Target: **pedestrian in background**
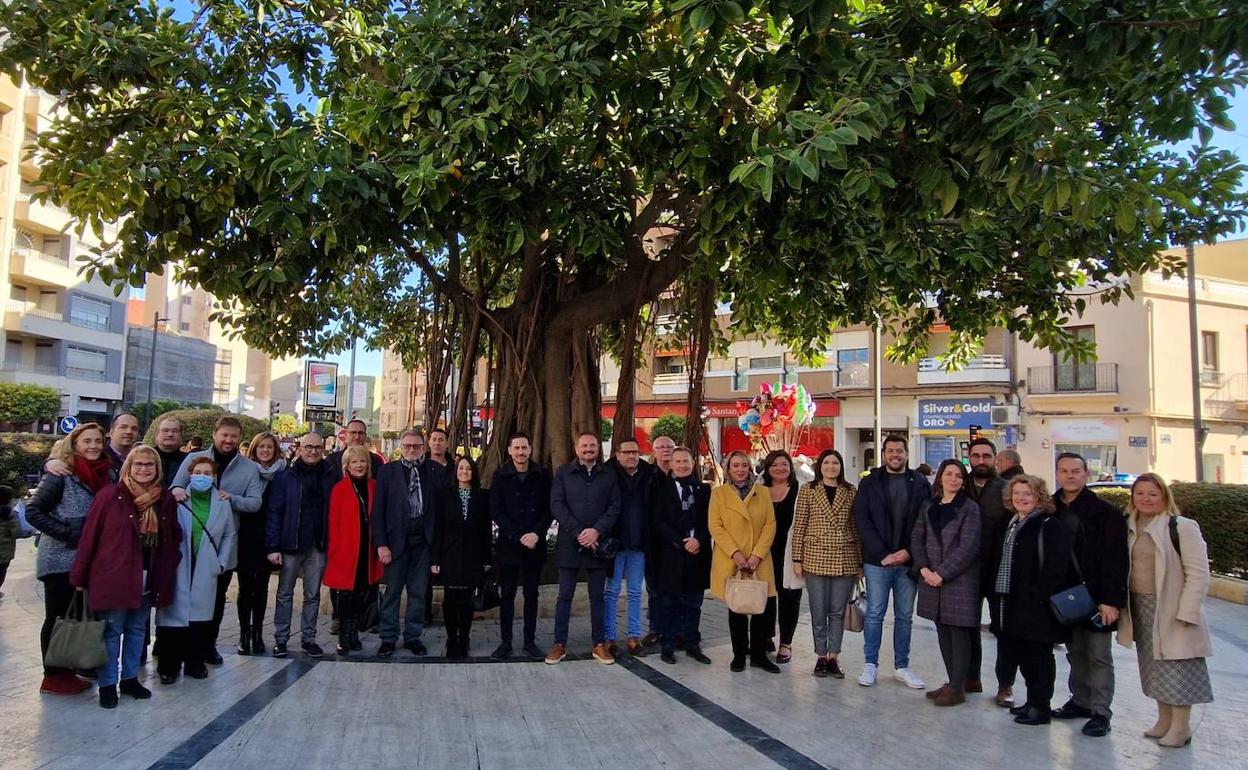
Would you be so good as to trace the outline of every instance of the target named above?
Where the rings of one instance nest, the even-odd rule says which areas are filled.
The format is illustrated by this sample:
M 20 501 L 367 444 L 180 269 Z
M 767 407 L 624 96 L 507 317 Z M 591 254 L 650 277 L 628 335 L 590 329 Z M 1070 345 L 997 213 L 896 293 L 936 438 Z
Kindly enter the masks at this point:
M 1155 473 L 1140 474 L 1132 485 L 1128 516 L 1130 559 L 1130 601 L 1119 622 L 1118 640 L 1123 646 L 1136 646 L 1143 693 L 1157 702 L 1158 720 L 1143 734 L 1170 748 L 1183 747 L 1192 741 L 1190 721 L 1192 705 L 1214 701 L 1205 657 L 1211 656 L 1211 640 L 1202 602 L 1209 588 L 1210 576 L 1207 548 L 1197 521 L 1182 516 L 1165 481 Z
M 793 531 L 792 568 L 807 584 L 816 659 L 813 676 L 845 678 L 839 662 L 843 639 L 845 612 L 862 569 L 862 549 L 852 511 L 856 493 L 854 486 L 845 479 L 843 458 L 835 449 L 824 449 L 815 463 L 820 477 L 801 488 L 797 500 Z
M 936 475 L 936 486 L 931 499 L 924 504 L 912 533 L 910 550 L 919 579 L 917 609 L 919 616 L 931 620 L 936 624 L 939 645 L 948 676 L 946 684 L 927 695 L 939 708 L 964 704 L 972 658 L 972 635 L 978 636 L 980 616 L 979 558 L 981 523 L 978 505 L 967 496 L 968 474 L 960 461 L 948 458 L 939 465 Z

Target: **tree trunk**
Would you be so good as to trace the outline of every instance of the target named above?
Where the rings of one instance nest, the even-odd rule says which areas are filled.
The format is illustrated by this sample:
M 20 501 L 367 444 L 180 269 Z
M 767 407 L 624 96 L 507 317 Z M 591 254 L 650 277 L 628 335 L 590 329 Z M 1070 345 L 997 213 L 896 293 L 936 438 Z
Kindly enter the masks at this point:
M 712 279 L 704 277 L 695 284 L 693 302 L 694 322 L 691 327 L 687 360 L 689 367 L 689 387 L 686 408 L 685 444 L 696 453 L 700 453 L 703 439 L 706 435 L 702 413 L 704 398 L 705 369 L 712 339 L 712 326 L 715 316 L 716 287 Z
M 455 402 L 448 427 L 450 445 L 453 449 L 462 440 L 466 451 L 468 444 L 465 439 L 468 411 L 471 407 L 470 400 L 472 383 L 475 374 L 477 354 L 480 339 L 481 313 L 479 308 L 472 313 L 472 319 L 466 334 L 462 338 L 460 348 L 458 381 Z
M 634 308 L 625 323 L 620 364 L 620 371 L 615 400 L 615 412 L 613 420 L 613 444 L 635 435 L 635 378 L 637 366 L 637 338 L 640 323 L 638 309 Z

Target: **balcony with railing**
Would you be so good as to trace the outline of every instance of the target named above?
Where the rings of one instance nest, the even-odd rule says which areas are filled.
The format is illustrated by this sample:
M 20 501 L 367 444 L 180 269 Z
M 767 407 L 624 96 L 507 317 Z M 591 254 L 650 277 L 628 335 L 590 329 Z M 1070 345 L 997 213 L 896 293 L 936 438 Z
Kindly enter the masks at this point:
M 688 374 L 684 372 L 666 372 L 655 374 L 652 383 L 652 394 L 657 395 L 684 395 L 688 392 L 689 384 Z
M 1027 371 L 1027 387 L 1030 395 L 1098 394 L 1117 394 L 1119 389 L 1118 380 L 1118 363 L 1073 363 L 1044 367 L 1029 367 Z
M 1011 380 L 1011 374 L 1005 356 L 996 354 L 985 354 L 972 359 L 961 369 L 946 370 L 944 363 L 939 358 L 922 358 L 918 363 L 917 384 L 924 385 L 979 383 L 997 383 L 1008 384 Z

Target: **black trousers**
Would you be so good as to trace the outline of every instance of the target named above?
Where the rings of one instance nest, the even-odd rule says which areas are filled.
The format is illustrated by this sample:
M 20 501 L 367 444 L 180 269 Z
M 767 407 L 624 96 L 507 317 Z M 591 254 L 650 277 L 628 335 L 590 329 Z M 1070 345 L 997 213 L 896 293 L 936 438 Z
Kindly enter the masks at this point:
M 500 600 L 500 633 L 502 642 L 511 644 L 513 637 L 513 629 L 517 588 L 522 586 L 524 603 L 523 614 L 523 638 L 525 645 L 535 641 L 538 606 L 538 600 L 541 565 L 499 565 Z
M 56 619 L 65 616 L 75 593 L 74 587 L 70 584 L 68 573 L 54 573 L 42 578 L 44 589 L 45 619 L 40 633 L 41 653 L 46 655 Z M 51 667 L 44 665 L 45 677 L 69 672 L 69 670 L 57 667 Z
M 1015 684 L 1018 672 L 1018 663 L 1009 658 L 1008 652 L 1004 651 L 999 635 L 997 641 L 998 651 L 994 669 L 999 689 L 1011 689 Z M 972 635 L 971 667 L 967 678 L 974 679 L 981 679 L 982 667 L 982 641 L 981 634 L 977 632 Z M 999 626 L 999 601 L 995 601 L 990 597 L 987 601 L 994 628 Z
M 465 588 L 444 588 L 443 599 L 443 617 L 447 632 L 448 652 L 452 655 L 467 655 L 470 634 L 473 618 L 472 590 Z
M 789 589 L 777 586 L 778 595 L 773 601 L 777 603 L 780 645 L 791 645 L 794 637 L 796 628 L 799 620 L 802 595 L 802 589 Z
M 259 571 L 239 569 L 237 573 L 239 585 L 237 599 L 237 609 L 241 633 L 258 631 L 263 628 L 266 611 L 271 571 L 267 569 Z
M 776 605 L 774 598 L 768 600 L 765 610 L 761 614 L 750 616 L 729 611 L 729 627 L 734 658 L 740 658 L 748 655 L 752 658 L 761 659 L 766 657 L 766 645 L 774 629 Z
M 0 587 L 2 587 L 5 581 L 5 580 L 9 566 L 9 561 L 4 563 L 0 564 Z
M 229 570 L 224 572 L 218 577 L 213 616 L 211 622 L 211 633 L 210 640 L 214 645 L 217 640 L 224 615 L 224 610 L 226 602 L 226 595 L 235 570 Z
M 205 670 L 208 653 L 213 646 L 213 625 L 211 621 L 196 621 L 185 627 L 157 626 L 157 642 L 161 651 L 157 663 L 158 673 L 165 676 L 177 676 L 181 671 L 192 672 Z
M 1026 640 L 1004 633 L 999 636 L 1000 655 L 1017 665 L 1022 674 L 1027 690 L 1026 704 L 1045 712 L 1049 710 L 1055 687 L 1056 665 L 1053 650 L 1053 643 Z
M 972 636 L 978 638 L 978 628 L 960 627 L 937 623 L 938 642 L 947 672 L 949 686 L 958 692 L 963 692 L 970 668 Z

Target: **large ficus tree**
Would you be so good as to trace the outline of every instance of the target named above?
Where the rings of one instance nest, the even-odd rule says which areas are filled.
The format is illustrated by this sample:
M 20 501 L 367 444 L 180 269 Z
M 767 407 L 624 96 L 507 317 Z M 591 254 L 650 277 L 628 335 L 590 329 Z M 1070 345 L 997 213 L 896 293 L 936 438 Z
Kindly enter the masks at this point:
M 953 359 L 968 355 L 987 328 L 1003 325 L 1044 345 L 1075 348 L 1060 326 L 1092 293 L 1116 301 L 1115 277 L 1161 266 L 1159 252 L 1173 240 L 1208 240 L 1228 230 L 1244 208 L 1235 158 L 1203 148 L 1181 155 L 1170 146 L 1227 124 L 1227 95 L 1245 81 L 1248 3 L 1207 0 L 924 0 L 564 0 L 553 2 L 214 0 L 174 13 L 157 4 L 104 0 L 16 1 L 0 6 L 0 64 L 61 98 L 62 116 L 39 141 L 46 195 L 92 225 L 117 219 L 121 235 L 93 263 L 103 277 L 134 280 L 178 261 L 188 278 L 229 299 L 247 341 L 278 354 L 337 345 L 359 325 L 373 329 L 380 342 L 409 333 L 417 272 L 497 350 L 495 442 L 515 428 L 532 432 L 547 458 L 562 459 L 573 430 L 598 426 L 598 329 L 634 313 L 681 276 L 713 276 L 742 326 L 772 331 L 806 354 L 839 324 L 879 320 L 898 331 L 897 355 L 917 355 L 936 317 L 955 330 Z

